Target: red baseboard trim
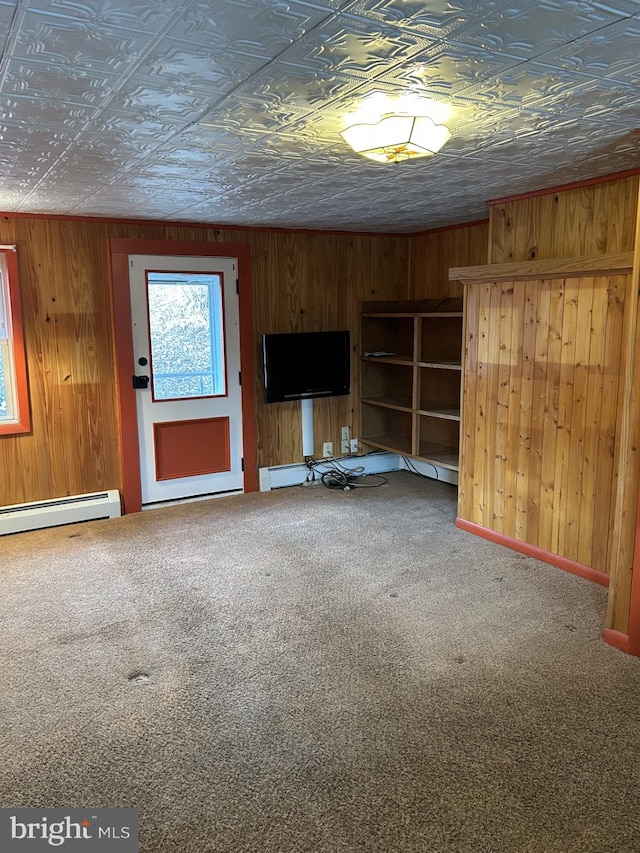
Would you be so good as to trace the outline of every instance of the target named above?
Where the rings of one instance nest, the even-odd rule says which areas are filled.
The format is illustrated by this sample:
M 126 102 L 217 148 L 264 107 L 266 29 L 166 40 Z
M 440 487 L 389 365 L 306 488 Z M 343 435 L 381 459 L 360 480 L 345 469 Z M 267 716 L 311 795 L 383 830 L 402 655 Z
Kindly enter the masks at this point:
M 525 543 L 472 522 L 457 518 L 455 523 L 456 527 L 507 547 L 557 567 L 608 588 L 609 582 L 609 576 L 605 573 L 564 557 L 552 553 L 533 545 Z
M 629 636 L 613 629 L 606 628 L 603 633 L 603 638 L 604 642 L 625 653 L 630 653 L 629 642 Z

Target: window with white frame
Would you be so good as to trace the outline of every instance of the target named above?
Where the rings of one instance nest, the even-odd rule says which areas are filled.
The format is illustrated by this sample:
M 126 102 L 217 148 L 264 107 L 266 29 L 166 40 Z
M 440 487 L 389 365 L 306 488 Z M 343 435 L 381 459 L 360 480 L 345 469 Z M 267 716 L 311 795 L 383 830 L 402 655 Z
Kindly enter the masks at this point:
M 29 431 L 29 416 L 26 377 L 26 367 L 22 331 L 17 273 L 16 250 L 15 246 L 0 246 L 0 435 L 24 432 Z

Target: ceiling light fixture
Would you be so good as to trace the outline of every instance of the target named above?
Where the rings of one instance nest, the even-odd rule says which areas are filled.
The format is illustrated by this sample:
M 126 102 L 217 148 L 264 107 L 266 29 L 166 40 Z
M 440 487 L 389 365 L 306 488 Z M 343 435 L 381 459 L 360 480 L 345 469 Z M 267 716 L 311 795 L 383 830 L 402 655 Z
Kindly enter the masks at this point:
M 347 143 L 359 154 L 382 163 L 395 163 L 414 158 L 433 155 L 438 152 L 451 136 L 450 132 L 445 125 L 437 125 L 428 116 L 387 115 L 374 124 L 357 124 L 345 129 L 341 134 Z
M 395 99 L 379 94 L 368 99 L 357 113 L 345 117 L 348 125 L 340 134 L 354 151 L 378 162 L 395 163 L 414 158 L 435 155 L 451 137 L 449 129 L 439 122 L 450 115 L 450 109 L 442 104 L 415 97 L 411 92 Z

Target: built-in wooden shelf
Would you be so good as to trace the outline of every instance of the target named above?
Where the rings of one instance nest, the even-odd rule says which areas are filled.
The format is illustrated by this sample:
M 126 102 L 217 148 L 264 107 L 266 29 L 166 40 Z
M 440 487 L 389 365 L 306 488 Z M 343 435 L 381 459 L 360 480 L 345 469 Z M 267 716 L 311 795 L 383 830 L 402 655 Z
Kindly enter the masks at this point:
M 408 400 L 402 400 L 397 398 L 380 396 L 381 397 L 372 397 L 362 398 L 361 402 L 363 403 L 385 407 L 402 411 L 412 412 L 412 401 L 410 397 Z
M 445 361 L 430 361 L 428 362 L 420 361 L 416 364 L 421 367 L 428 367 L 436 369 L 453 370 L 461 371 L 462 367 L 461 362 Z
M 379 434 L 381 435 L 370 436 L 366 438 L 366 443 L 376 448 L 410 456 L 412 455 L 411 439 L 401 435 L 395 434 Z
M 422 442 L 420 445 L 418 457 L 424 461 L 430 462 L 455 471 L 459 471 L 459 455 L 457 450 L 426 442 Z
M 463 316 L 461 299 L 443 299 L 408 302 L 364 303 L 362 312 L 361 441 L 370 446 L 399 453 L 457 471 L 459 453 L 461 364 Z M 363 355 L 372 352 L 390 352 L 389 356 Z
M 439 401 L 421 401 L 419 410 L 417 414 L 460 421 L 460 408 L 448 406 Z

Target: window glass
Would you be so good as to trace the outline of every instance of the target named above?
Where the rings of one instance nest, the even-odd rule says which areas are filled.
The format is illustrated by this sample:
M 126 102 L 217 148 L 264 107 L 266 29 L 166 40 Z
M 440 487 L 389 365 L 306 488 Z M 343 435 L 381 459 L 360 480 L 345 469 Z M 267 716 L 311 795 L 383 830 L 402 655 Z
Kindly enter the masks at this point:
M 0 247 L 0 435 L 27 431 L 29 427 L 25 361 L 22 341 L 15 247 Z
M 224 395 L 225 391 L 224 345 L 222 301 L 222 277 L 218 274 L 149 272 L 147 289 L 153 394 L 154 401 Z

